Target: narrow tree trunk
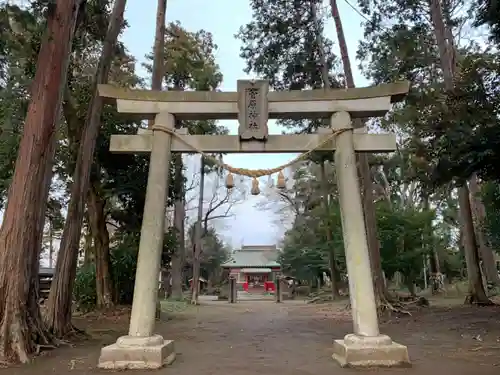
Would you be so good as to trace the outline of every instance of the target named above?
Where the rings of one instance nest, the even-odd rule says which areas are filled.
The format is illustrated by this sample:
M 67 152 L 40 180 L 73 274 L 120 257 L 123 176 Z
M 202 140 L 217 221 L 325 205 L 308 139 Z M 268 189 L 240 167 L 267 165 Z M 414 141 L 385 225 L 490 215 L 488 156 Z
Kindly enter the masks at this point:
M 170 297 L 171 296 L 171 292 L 172 290 L 170 281 L 171 279 L 171 272 L 170 268 L 165 267 L 161 267 L 161 286 L 159 292 L 159 299 L 165 299 Z
M 88 265 L 92 262 L 94 257 L 93 252 L 93 239 L 89 223 L 89 227 L 84 230 L 84 265 Z
M 478 247 L 476 241 L 469 195 L 469 190 L 466 182 L 459 189 L 459 214 L 466 258 L 469 283 L 469 295 L 466 301 L 470 303 L 487 304 L 491 303 L 486 294 L 482 281 L 479 263 Z M 433 24 L 437 46 L 438 46 L 445 87 L 448 92 L 454 89 L 454 77 L 456 68 L 456 50 L 452 40 L 450 40 L 451 31 L 447 29 L 443 16 L 443 12 L 440 0 L 429 0 L 430 10 L 430 16 Z
M 53 223 L 51 218 L 49 221 L 49 234 L 48 232 L 49 238 L 49 268 L 52 268 L 53 266 L 54 247 L 53 242 Z
M 46 208 L 56 143 L 56 124 L 59 119 L 63 87 L 66 77 L 72 40 L 81 0 L 58 0 L 48 11 L 48 24 L 38 57 L 36 74 L 32 86 L 31 98 L 25 121 L 14 172 L 8 194 L 4 218 L 0 232 L 0 302 L 0 360 L 29 362 L 29 355 L 37 350 L 37 344 L 50 344 L 52 340 L 43 323 L 38 305 L 38 285 L 39 259 Z
M 311 15 L 314 21 L 316 28 L 316 41 L 318 45 L 321 68 L 321 74 L 323 83 L 323 87 L 326 91 L 330 89 L 330 84 L 329 75 L 325 52 L 323 37 L 320 27 L 320 21 L 317 15 L 316 3 L 311 0 Z M 328 252 L 329 260 L 329 265 L 331 277 L 331 285 L 332 299 L 336 301 L 340 296 L 336 277 L 338 273 L 335 260 L 335 254 L 332 242 L 332 229 L 330 226 L 328 221 L 324 226 L 326 239 L 330 247 Z M 325 213 L 325 220 L 327 220 L 329 213 L 329 204 L 328 200 L 329 196 L 329 190 L 324 161 L 322 161 L 320 165 L 322 193 L 322 201 Z M 329 126 L 328 121 L 324 125 Z
M 156 90 L 160 91 L 162 88 L 164 69 L 164 58 L 165 36 L 165 20 L 166 16 L 167 0 L 158 0 L 157 5 L 156 19 L 155 40 L 153 50 L 152 85 L 152 90 Z M 159 320 L 161 316 L 161 306 L 159 300 L 157 300 L 156 309 L 156 316 Z M 148 128 L 151 129 L 154 124 L 154 120 L 148 120 Z
M 172 257 L 171 273 L 172 287 L 172 298 L 179 300 L 183 299 L 183 292 L 182 288 L 183 280 L 183 272 L 185 261 L 184 227 L 185 208 L 183 199 L 176 199 L 174 206 L 174 224 L 176 232 L 177 240 L 176 248 Z M 180 176 L 174 180 L 182 182 L 182 176 Z M 182 165 L 179 171 L 182 172 Z
M 408 289 L 409 293 L 411 297 L 416 297 L 416 287 L 414 281 L 415 280 L 409 280 L 405 282 Z
M 321 178 L 322 194 L 322 201 L 325 213 L 324 226 L 326 239 L 329 246 L 328 257 L 329 255 L 329 265 L 331 277 L 331 285 L 332 299 L 335 300 L 339 298 L 340 296 L 339 290 L 337 282 L 337 277 L 338 271 L 336 266 L 335 255 L 335 250 L 333 246 L 332 235 L 332 230 L 329 219 L 330 212 L 329 211 L 329 193 L 328 182 L 326 174 L 325 166 L 325 162 L 321 162 L 320 167 Z
M 486 279 L 489 285 L 500 286 L 500 278 L 497 271 L 495 259 L 493 251 L 489 245 L 484 232 L 483 227 L 486 215 L 485 207 L 480 196 L 480 188 L 477 175 L 473 174 L 469 180 L 470 198 L 476 232 L 476 236 L 479 248 L 480 257 L 483 263 L 483 268 Z
M 93 182 L 91 189 L 89 189 L 88 200 L 87 200 L 89 219 L 94 246 L 94 250 L 96 270 L 97 308 L 109 308 L 114 305 L 113 292 L 113 286 L 111 274 L 109 240 L 109 233 L 106 222 L 105 201 L 99 195 L 95 186 L 97 182 Z
M 200 268 L 202 245 L 202 240 L 203 236 L 202 229 L 203 204 L 204 192 L 205 162 L 202 155 L 200 165 L 200 188 L 198 206 L 198 211 L 197 220 L 195 226 L 193 253 L 193 264 L 192 287 L 192 291 L 191 304 L 198 304 L 199 288 Z
M 356 153 L 361 181 L 362 193 L 365 223 L 373 281 L 376 298 L 379 303 L 388 300 L 387 288 L 385 286 L 381 263 L 379 243 L 377 232 L 377 225 L 370 168 L 368 161 L 368 155 L 365 153 Z M 331 12 L 335 24 L 337 37 L 338 37 L 340 53 L 346 82 L 347 88 L 354 88 L 355 85 L 349 55 L 342 23 L 337 2 L 336 0 L 330 0 Z M 359 120 L 355 120 L 356 122 L 355 127 L 363 127 Z
M 91 168 L 93 162 L 95 145 L 101 123 L 100 119 L 104 100 L 98 94 L 97 85 L 107 82 L 115 47 L 122 23 L 126 0 L 115 0 L 110 22 L 104 43 L 92 89 L 93 95 L 89 107 L 79 147 L 67 216 L 64 228 L 54 277 L 49 294 L 46 315 L 46 322 L 53 333 L 61 338 L 73 329 L 71 322 L 72 291 L 76 272 L 78 253 L 86 199 L 88 191 Z
M 167 4 L 167 0 L 158 0 L 157 5 L 156 19 L 155 38 L 153 50 L 152 80 L 151 85 L 152 90 L 156 90 L 160 91 L 162 88 L 164 69 L 165 28 Z M 151 128 L 154 124 L 154 120 L 148 120 L 148 127 Z
M 443 279 L 441 271 L 440 264 L 439 255 L 437 250 L 433 243 L 427 243 L 425 246 L 426 250 L 429 255 L 429 261 L 431 288 L 432 288 L 431 293 L 436 295 L 444 289 Z M 429 207 L 429 198 L 426 194 L 422 199 L 423 205 L 423 209 L 428 211 Z M 432 222 L 430 221 L 425 223 L 425 229 L 426 233 L 431 237 L 432 231 Z

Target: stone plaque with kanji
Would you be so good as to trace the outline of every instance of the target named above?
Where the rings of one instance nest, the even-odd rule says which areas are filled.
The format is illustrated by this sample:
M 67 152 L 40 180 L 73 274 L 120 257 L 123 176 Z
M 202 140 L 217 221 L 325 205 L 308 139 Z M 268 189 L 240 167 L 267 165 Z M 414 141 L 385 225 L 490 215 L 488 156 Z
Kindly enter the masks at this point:
M 268 118 L 268 101 L 267 96 L 269 89 L 269 85 L 267 80 L 238 80 L 237 84 L 238 98 L 238 107 L 239 135 L 241 140 L 266 140 L 268 136 L 268 128 L 267 124 Z

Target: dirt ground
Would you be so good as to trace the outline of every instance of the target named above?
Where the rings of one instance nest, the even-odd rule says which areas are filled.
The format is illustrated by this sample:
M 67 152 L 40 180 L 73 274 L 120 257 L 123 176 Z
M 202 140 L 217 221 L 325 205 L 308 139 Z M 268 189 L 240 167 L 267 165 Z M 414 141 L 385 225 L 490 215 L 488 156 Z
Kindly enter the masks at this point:
M 242 301 L 233 306 L 226 302 L 206 301 L 201 306 L 195 307 L 184 305 L 164 305 L 172 319 L 157 323 L 157 331 L 166 338 L 175 340 L 177 359 L 172 365 L 154 373 L 174 375 L 184 375 L 229 373 L 233 375 L 271 375 L 281 374 L 292 375 L 345 374 L 361 370 L 342 369 L 331 359 L 333 339 L 342 337 L 351 331 L 351 323 L 348 311 L 343 308 L 344 304 L 309 305 L 299 301 L 277 304 L 271 301 Z M 387 333 L 396 341 L 408 346 L 413 367 L 409 369 L 375 369 L 363 371 L 420 375 L 453 373 L 455 375 L 500 374 L 500 307 L 481 308 L 460 306 L 423 308 L 412 312 L 412 316 L 388 317 L 381 325 L 383 333 Z M 122 310 L 117 313 L 102 315 L 89 315 L 84 318 L 76 318 L 75 323 L 91 335 L 90 339 L 76 343 L 72 347 L 62 348 L 45 353 L 29 365 L 0 370 L 0 374 L 19 375 L 32 374 L 35 369 L 39 374 L 76 375 L 106 373 L 95 368 L 102 345 L 113 343 L 118 336 L 126 333 L 128 321 L 128 310 Z M 152 372 L 134 371 L 139 374 Z

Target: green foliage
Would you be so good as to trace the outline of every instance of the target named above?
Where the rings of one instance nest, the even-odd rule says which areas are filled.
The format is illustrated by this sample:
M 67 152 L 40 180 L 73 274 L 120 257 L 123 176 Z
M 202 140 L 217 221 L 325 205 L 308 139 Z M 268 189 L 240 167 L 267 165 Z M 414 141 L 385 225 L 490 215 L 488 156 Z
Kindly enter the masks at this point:
M 121 243 L 111 251 L 111 261 L 113 272 L 113 285 L 115 294 L 114 298 L 118 304 L 126 305 L 130 305 L 132 302 L 135 280 L 139 240 L 137 236 L 127 236 L 125 241 Z
M 431 225 L 432 220 L 434 217 L 434 212 L 430 211 L 421 211 L 412 206 L 404 208 L 395 207 L 391 207 L 385 202 L 382 201 L 377 203 L 377 222 L 378 234 L 380 242 L 380 251 L 383 270 L 388 278 L 392 278 L 396 272 L 400 272 L 410 280 L 415 280 L 420 272 L 423 260 L 423 255 L 428 253 L 430 249 L 428 245 L 433 246 L 434 242 L 431 231 L 427 230 Z
M 94 263 L 84 265 L 77 270 L 76 277 L 73 289 L 73 295 L 76 306 L 77 309 L 82 312 L 88 312 L 95 308 L 97 302 L 96 283 L 96 269 Z
M 211 279 L 216 282 L 220 281 L 218 279 L 222 271 L 221 266 L 224 263 L 230 258 L 230 250 L 213 227 L 209 227 L 206 232 L 202 233 L 202 248 L 200 262 L 200 275 L 207 279 Z M 195 223 L 188 228 L 187 234 L 192 245 L 194 242 Z M 188 258 L 188 262 L 192 262 L 192 259 Z
M 268 79 L 272 88 L 276 90 L 323 88 L 321 56 L 324 53 L 331 87 L 341 87 L 333 71 L 336 64 L 336 59 L 332 50 L 333 42 L 323 35 L 324 23 L 322 18 L 315 20 L 311 11 L 312 6 L 319 8 L 322 2 L 318 0 L 308 1 L 284 0 L 251 0 L 250 4 L 252 9 L 252 21 L 240 28 L 236 37 L 242 41 L 241 57 L 245 59 L 247 65 L 245 71 L 255 73 L 263 78 Z M 280 124 L 301 132 L 310 132 L 321 125 L 321 121 L 315 120 L 294 121 L 290 120 L 279 120 Z M 318 34 L 322 40 L 322 46 L 318 42 Z
M 490 182 L 483 185 L 482 190 L 482 197 L 486 212 L 486 217 L 483 226 L 489 242 L 493 249 L 499 252 L 500 250 L 500 188 L 496 182 Z
M 163 81 L 167 89 L 172 90 L 193 90 L 208 91 L 217 89 L 222 81 L 222 74 L 219 67 L 215 62 L 215 53 L 217 49 L 217 45 L 213 42 L 212 34 L 203 30 L 195 32 L 190 32 L 183 28 L 179 22 L 168 24 L 165 31 L 164 70 L 164 77 Z M 152 63 L 147 62 L 144 67 L 152 74 Z M 152 62 L 153 58 L 153 53 L 146 55 L 147 60 Z
M 138 236 L 130 235 L 123 235 L 118 238 L 120 241 L 111 253 L 111 260 L 114 292 L 115 292 L 114 298 L 116 303 L 124 305 L 128 305 L 132 303 L 138 250 Z M 74 289 L 74 297 L 77 307 L 80 311 L 89 311 L 95 308 L 97 302 L 95 264 L 85 264 L 78 268 Z
M 365 75 L 376 83 L 382 83 L 403 79 L 411 80 L 412 89 L 405 103 L 399 106 L 380 124 L 384 127 L 402 132 L 406 137 L 404 146 L 414 155 L 411 161 L 412 172 L 427 188 L 432 190 L 456 180 L 463 181 L 475 173 L 486 179 L 498 179 L 498 140 L 500 136 L 497 131 L 499 94 L 498 90 L 499 70 L 497 53 L 491 53 L 472 37 L 468 44 L 459 44 L 460 40 L 452 41 L 457 50 L 457 72 L 453 91 L 445 91 L 443 84 L 443 75 L 439 62 L 439 55 L 434 35 L 434 28 L 431 22 L 429 5 L 411 0 L 382 2 L 366 0 L 359 0 L 359 5 L 369 21 L 365 23 L 365 39 L 360 44 L 358 54 Z M 441 2 L 445 25 L 455 35 L 461 35 L 467 27 L 467 13 L 459 10 L 450 2 Z
M 500 5 L 497 1 L 487 0 L 475 0 L 472 5 L 472 9 L 476 10 L 476 26 L 486 25 L 490 27 L 490 36 L 492 40 L 498 44 L 500 41 Z
M 328 211 L 325 211 L 324 206 L 320 205 L 313 206 L 307 203 L 308 208 L 299 214 L 296 218 L 292 228 L 285 233 L 285 237 L 283 245 L 283 250 L 280 256 L 280 262 L 285 273 L 303 280 L 310 280 L 321 275 L 324 272 L 330 275 L 329 260 L 329 252 L 334 251 L 338 269 L 345 274 L 345 262 L 340 212 L 340 208 L 337 199 L 331 199 L 328 207 Z M 326 231 L 331 231 L 331 241 L 327 240 Z
M 110 254 L 111 260 L 113 288 L 115 303 L 122 305 L 131 305 L 133 296 L 140 236 L 138 232 L 128 232 L 122 229 L 115 233 L 112 240 L 117 244 L 111 250 Z M 82 311 L 88 311 L 94 309 L 97 303 L 95 263 L 81 265 L 77 272 L 74 290 L 74 298 L 78 309 Z M 170 263 L 172 253 L 176 245 L 176 237 L 171 229 L 165 236 L 162 254 L 162 265 L 166 265 Z

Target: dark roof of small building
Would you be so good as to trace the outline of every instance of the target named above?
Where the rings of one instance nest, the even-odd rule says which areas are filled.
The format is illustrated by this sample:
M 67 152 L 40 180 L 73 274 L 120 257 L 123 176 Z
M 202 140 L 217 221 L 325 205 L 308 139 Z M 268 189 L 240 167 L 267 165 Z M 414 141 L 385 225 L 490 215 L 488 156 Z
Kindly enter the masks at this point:
M 206 283 L 207 283 L 207 280 L 201 276 L 199 278 L 199 282 Z M 192 281 L 193 278 L 191 278 L 187 281 Z
M 263 268 L 280 267 L 280 265 L 277 261 L 279 254 L 279 250 L 274 246 L 244 246 L 241 250 L 237 250 L 231 254 L 231 258 L 221 266 L 227 268 L 249 268 L 258 267 Z
M 39 276 L 46 277 L 51 277 L 54 275 L 55 269 L 56 268 L 40 267 L 39 270 Z

